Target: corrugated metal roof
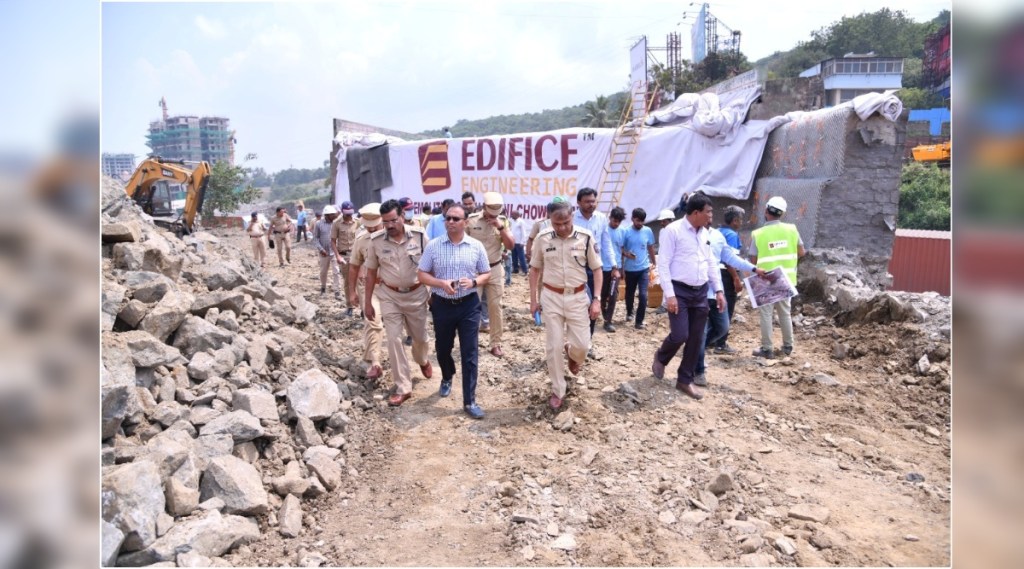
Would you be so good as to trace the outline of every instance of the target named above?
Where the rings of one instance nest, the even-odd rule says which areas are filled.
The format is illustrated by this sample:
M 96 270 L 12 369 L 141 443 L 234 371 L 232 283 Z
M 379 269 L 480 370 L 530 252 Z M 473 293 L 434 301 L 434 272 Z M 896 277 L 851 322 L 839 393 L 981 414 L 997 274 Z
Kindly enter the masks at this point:
M 923 292 L 932 291 L 948 296 L 951 290 L 951 245 L 950 232 L 918 230 L 897 230 L 888 271 L 894 276 L 891 289 L 912 292 Z
M 914 238 L 943 239 L 951 240 L 951 231 L 922 230 L 912 229 L 896 229 L 895 234 L 898 238 L 900 236 Z

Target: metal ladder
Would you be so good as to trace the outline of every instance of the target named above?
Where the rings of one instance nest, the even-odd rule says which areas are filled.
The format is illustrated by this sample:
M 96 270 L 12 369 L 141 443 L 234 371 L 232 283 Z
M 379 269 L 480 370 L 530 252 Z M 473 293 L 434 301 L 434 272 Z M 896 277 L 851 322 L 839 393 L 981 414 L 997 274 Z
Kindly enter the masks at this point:
M 646 90 L 641 90 L 635 84 L 631 90 L 631 102 L 625 106 L 617 128 L 613 136 L 608 161 L 602 171 L 598 186 L 598 210 L 608 212 L 618 204 L 630 173 L 644 124 L 643 119 L 650 111 L 650 107 L 658 97 L 658 86 L 656 82 L 649 100 L 646 96 Z M 631 125 L 633 109 L 641 110 L 642 114 L 635 126 Z

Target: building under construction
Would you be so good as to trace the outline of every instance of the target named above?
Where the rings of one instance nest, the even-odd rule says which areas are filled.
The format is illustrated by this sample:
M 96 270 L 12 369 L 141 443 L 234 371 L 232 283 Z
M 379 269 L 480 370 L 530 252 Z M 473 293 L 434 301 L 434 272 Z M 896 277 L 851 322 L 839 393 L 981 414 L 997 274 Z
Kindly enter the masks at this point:
M 230 129 L 228 117 L 201 117 L 190 115 L 168 116 L 166 101 L 161 97 L 160 104 L 163 111 L 162 120 L 150 122 L 146 145 L 151 149 L 151 154 L 167 159 L 195 162 L 204 161 L 212 162 L 226 161 L 230 164 L 234 164 L 234 132 Z

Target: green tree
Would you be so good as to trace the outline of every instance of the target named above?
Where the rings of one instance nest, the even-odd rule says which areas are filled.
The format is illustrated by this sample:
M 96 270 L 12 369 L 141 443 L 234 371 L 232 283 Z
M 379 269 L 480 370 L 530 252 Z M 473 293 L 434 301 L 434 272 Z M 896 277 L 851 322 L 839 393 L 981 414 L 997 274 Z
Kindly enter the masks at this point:
M 942 102 L 940 98 L 934 94 L 926 90 L 919 88 L 903 88 L 896 93 L 902 102 L 905 108 L 918 110 L 935 108 L 941 106 Z
M 240 165 L 232 165 L 223 161 L 219 161 L 212 164 L 210 177 L 207 187 L 204 200 L 202 215 L 211 218 L 217 210 L 223 214 L 235 211 L 240 205 L 252 202 L 260 196 L 261 192 L 252 186 L 248 169 Z
M 914 162 L 906 165 L 903 169 L 901 176 L 899 216 L 897 225 L 901 228 L 910 229 L 939 230 L 950 230 L 950 176 L 948 170 L 938 168 L 935 164 L 925 164 Z
M 583 106 L 586 113 L 580 124 L 583 126 L 594 128 L 612 128 L 617 126 L 618 118 L 610 108 L 610 102 L 608 97 L 601 95 L 594 100 L 586 102 Z
M 832 57 L 841 57 L 847 53 L 867 53 L 873 51 L 880 56 L 909 57 L 922 57 L 924 40 L 929 30 L 929 23 L 918 23 L 907 17 L 905 11 L 883 8 L 873 13 L 864 12 L 856 16 L 846 17 L 812 34 L 815 40 L 819 42 Z

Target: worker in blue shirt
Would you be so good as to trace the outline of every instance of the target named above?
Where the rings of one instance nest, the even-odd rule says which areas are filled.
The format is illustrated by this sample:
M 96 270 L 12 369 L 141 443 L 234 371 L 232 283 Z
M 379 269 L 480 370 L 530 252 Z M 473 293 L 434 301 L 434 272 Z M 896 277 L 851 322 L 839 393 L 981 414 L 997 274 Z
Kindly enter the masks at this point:
M 296 226 L 296 243 L 300 241 L 308 239 L 307 230 L 307 214 L 302 203 L 300 201 L 296 206 L 297 211 Z

